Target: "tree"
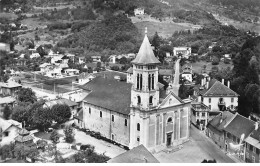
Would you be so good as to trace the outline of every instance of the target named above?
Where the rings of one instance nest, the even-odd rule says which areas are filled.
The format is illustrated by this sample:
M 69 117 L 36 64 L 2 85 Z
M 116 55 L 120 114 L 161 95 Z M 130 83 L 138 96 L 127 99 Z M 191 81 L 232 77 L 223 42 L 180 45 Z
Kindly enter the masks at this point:
M 53 130 L 53 131 L 50 136 L 50 141 L 51 139 L 54 144 L 55 144 L 59 142 L 59 136 L 56 130 Z
M 50 113 L 50 109 L 48 108 L 44 108 L 40 107 L 42 108 L 37 108 L 34 113 L 33 116 L 33 122 L 40 131 L 45 131 L 46 129 L 47 128 L 51 126 L 52 122 L 52 118 Z
M 45 151 L 45 147 L 48 145 L 47 141 L 43 140 L 39 140 L 36 142 L 38 149 L 43 149 L 41 150 Z
M 161 39 L 156 31 L 151 42 L 151 45 L 153 45 L 156 51 L 157 50 L 158 50 L 161 44 Z
M 69 120 L 71 116 L 71 111 L 69 106 L 65 104 L 57 104 L 53 106 L 52 105 L 51 112 L 53 120 L 57 122 L 59 124 L 63 123 Z
M 9 74 L 4 74 L 3 78 L 3 82 L 5 82 L 6 83 L 9 79 L 9 77 L 10 79 Z
M 37 101 L 35 93 L 31 88 L 21 88 L 17 93 L 17 97 L 18 101 L 22 102 L 26 102 L 33 103 Z
M 64 131 L 65 137 L 66 142 L 71 143 L 74 141 L 74 132 L 72 126 L 66 126 L 63 131 Z
M 8 120 L 10 116 L 12 113 L 12 111 L 8 105 L 7 105 L 4 107 L 3 114 L 4 119 Z
M 29 116 L 30 116 L 28 112 L 28 108 L 29 110 L 28 106 L 23 106 L 18 104 L 18 105 L 13 108 L 12 119 L 22 123 L 27 122 L 28 122 Z

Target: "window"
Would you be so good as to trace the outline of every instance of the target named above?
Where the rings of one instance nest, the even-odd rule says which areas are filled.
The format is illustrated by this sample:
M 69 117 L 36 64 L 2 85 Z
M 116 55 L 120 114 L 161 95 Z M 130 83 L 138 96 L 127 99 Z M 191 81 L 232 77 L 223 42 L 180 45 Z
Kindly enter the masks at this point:
M 114 134 L 111 135 L 113 142 L 114 140 Z
M 170 116 L 167 121 L 167 123 L 172 123 L 172 118 Z
M 249 158 L 249 154 L 250 153 L 246 152 L 246 157 Z
M 152 105 L 153 103 L 153 96 L 150 96 L 149 100 L 149 104 Z
M 231 98 L 231 102 L 233 103 L 234 102 L 234 98 Z
M 197 116 L 199 116 L 199 114 L 201 113 L 197 112 Z
M 91 108 L 89 108 L 89 114 L 91 114 Z
M 211 105 L 209 105 L 209 109 L 211 110 Z
M 9 136 L 9 132 L 4 132 L 4 136 L 7 137 Z
M 256 157 L 252 156 L 252 162 L 255 163 L 255 158 Z
M 140 125 L 141 124 L 137 123 L 137 131 L 140 131 Z
M 125 126 L 127 126 L 127 119 L 125 119 Z
M 209 98 L 209 103 L 211 103 L 211 98 Z
M 169 106 L 171 104 L 172 100 L 170 97 L 169 102 Z
M 140 105 L 141 103 L 141 97 L 139 96 L 137 96 L 137 101 L 138 99 L 137 104 Z
M 205 113 L 202 113 L 202 117 L 205 117 Z
M 140 141 L 140 137 L 137 137 L 137 141 L 139 142 Z
M 100 111 L 100 116 L 102 119 L 102 111 Z
M 256 149 L 257 148 L 253 147 L 253 152 L 256 153 Z
M 233 142 L 236 142 L 236 138 L 237 137 L 233 136 Z
M 230 106 L 232 110 L 234 107 L 233 105 Z
M 112 115 L 112 122 L 114 122 L 114 115 Z

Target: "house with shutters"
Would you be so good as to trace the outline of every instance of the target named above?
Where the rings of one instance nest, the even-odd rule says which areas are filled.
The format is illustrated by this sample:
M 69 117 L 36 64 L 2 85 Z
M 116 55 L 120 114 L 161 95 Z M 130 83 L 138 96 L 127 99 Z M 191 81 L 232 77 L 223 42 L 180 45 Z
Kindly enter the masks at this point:
M 208 107 L 209 107 L 211 111 L 222 111 L 226 109 L 228 109 L 232 111 L 235 111 L 237 106 L 238 106 L 238 97 L 239 95 L 231 89 L 230 88 L 230 83 L 228 80 L 227 85 L 224 84 L 225 80 L 223 78 L 221 83 L 218 80 L 214 79 L 210 79 L 210 77 L 209 77 L 207 78 L 202 79 L 201 84 L 201 85 L 195 87 L 194 90 L 194 96 L 196 96 L 196 101 L 204 104 Z
M 158 65 L 161 62 L 156 58 L 154 54 L 147 36 L 147 29 L 145 35 L 138 53 L 136 57 L 132 62 L 133 66 L 132 83 L 124 82 L 117 79 L 113 79 L 103 76 L 98 76 L 82 87 L 91 91 L 84 100 L 83 109 L 83 118 L 84 128 L 101 133 L 101 135 L 111 140 L 131 149 L 142 144 L 146 148 L 150 151 L 158 151 L 168 147 L 172 147 L 180 145 L 188 140 L 190 135 L 190 114 L 191 100 L 182 100 L 171 91 L 167 93 L 160 93 L 160 84 L 158 81 Z
M 244 160 L 247 162 L 252 163 L 260 163 L 260 133 L 259 122 L 255 122 L 255 128 L 253 132 L 245 139 L 245 156 Z

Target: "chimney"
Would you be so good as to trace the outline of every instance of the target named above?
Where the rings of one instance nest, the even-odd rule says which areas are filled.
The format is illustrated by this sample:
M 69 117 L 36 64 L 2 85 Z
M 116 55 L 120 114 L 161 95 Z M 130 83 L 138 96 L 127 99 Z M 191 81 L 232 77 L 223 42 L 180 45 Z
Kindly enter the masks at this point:
M 222 83 L 224 86 L 224 79 L 222 79 Z
M 210 88 L 209 87 L 209 82 L 207 82 L 206 85 L 206 89 Z
M 258 130 L 259 125 L 258 122 L 255 122 L 255 130 Z
M 227 87 L 230 88 L 230 81 L 227 82 Z
M 205 77 L 204 78 L 204 83 L 205 85 L 207 81 Z
M 203 79 L 201 79 L 201 86 L 203 86 Z

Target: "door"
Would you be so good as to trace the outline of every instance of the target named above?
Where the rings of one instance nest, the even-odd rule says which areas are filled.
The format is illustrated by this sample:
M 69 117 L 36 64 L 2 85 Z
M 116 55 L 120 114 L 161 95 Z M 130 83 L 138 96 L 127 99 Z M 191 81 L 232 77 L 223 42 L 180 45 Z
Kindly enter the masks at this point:
M 167 133 L 167 140 L 166 144 L 167 146 L 171 146 L 172 138 L 172 133 Z

